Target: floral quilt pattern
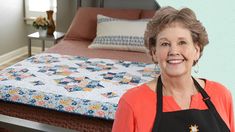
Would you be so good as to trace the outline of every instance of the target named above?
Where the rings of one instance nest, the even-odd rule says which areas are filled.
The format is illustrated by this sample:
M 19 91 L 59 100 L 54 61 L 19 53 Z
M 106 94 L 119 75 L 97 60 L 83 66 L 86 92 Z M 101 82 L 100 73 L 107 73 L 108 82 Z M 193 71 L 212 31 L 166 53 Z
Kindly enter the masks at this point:
M 74 67 L 70 67 L 67 65 L 57 65 L 53 66 L 45 66 L 39 67 L 38 73 L 39 72 L 41 72 L 46 74 L 50 76 L 53 75 L 61 75 L 68 76 L 73 73 L 76 72 L 78 72 L 78 68 Z
M 68 77 L 67 75 L 67 77 L 59 79 L 55 79 L 55 82 L 59 85 L 63 86 L 68 92 L 79 91 L 90 91 L 95 88 L 101 88 L 105 87 L 101 85 L 100 82 L 101 81 L 91 80 L 90 78 L 86 77 Z
M 90 71 L 93 72 L 105 70 L 109 70 L 114 69 L 116 68 L 112 65 L 115 65 L 111 63 L 107 63 L 103 61 L 94 61 L 96 62 L 90 61 L 83 61 L 85 62 L 77 63 L 76 63 L 79 67 Z
M 24 60 L 1 71 L 0 72 L 0 99 L 3 100 L 51 109 L 83 115 L 108 119 L 114 119 L 114 117 L 119 99 L 127 90 L 152 80 L 159 73 L 159 69 L 155 69 L 153 64 L 106 59 L 94 58 L 75 56 L 62 55 L 56 54 L 43 53 Z
M 0 80 L 3 81 L 7 80 L 11 80 L 11 79 L 20 81 L 20 80 L 30 77 L 35 77 L 35 75 L 29 72 L 30 71 L 26 68 L 18 69 L 10 68 L 5 70 L 8 71 L 0 75 Z
M 118 84 L 116 83 L 120 84 L 124 84 L 137 85 L 142 82 L 142 83 L 146 81 L 140 78 L 142 77 L 138 76 L 132 75 L 126 72 L 118 72 L 116 73 L 110 72 L 106 73 L 99 75 L 104 77 L 102 78 L 105 80 L 111 81 L 109 82 L 114 82 L 115 85 L 115 83 Z

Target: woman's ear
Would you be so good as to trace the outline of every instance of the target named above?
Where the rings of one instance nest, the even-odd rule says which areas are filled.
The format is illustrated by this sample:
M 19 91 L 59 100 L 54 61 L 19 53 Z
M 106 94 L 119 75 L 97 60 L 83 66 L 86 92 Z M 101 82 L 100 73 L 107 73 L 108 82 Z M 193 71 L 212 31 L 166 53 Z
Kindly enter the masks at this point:
M 158 63 L 157 59 L 156 50 L 151 50 L 152 58 L 152 59 L 154 63 Z
M 200 48 L 197 42 L 194 47 L 195 47 L 195 60 L 198 60 L 200 57 L 201 52 L 200 54 Z
M 156 50 L 151 50 L 151 52 L 152 56 L 156 56 Z

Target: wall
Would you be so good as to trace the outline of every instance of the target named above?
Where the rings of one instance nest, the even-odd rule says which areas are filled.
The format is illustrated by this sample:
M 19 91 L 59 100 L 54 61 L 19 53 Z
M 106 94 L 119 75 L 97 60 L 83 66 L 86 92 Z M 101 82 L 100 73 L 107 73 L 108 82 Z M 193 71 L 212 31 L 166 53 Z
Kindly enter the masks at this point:
M 21 47 L 24 46 L 27 41 L 26 37 L 26 32 L 24 23 L 23 12 L 23 0 L 0 0 L 0 15 L 1 19 L 0 26 L 0 50 L 0 55 L 4 54 L 11 51 Z
M 179 8 L 187 6 L 194 10 L 197 15 L 198 19 L 203 23 L 206 28 L 208 32 L 209 38 L 209 45 L 205 47 L 204 53 L 199 63 L 199 74 L 195 76 L 197 76 L 206 78 L 220 82 L 226 86 L 231 90 L 233 95 L 235 96 L 235 81 L 234 77 L 235 73 L 235 61 L 234 57 L 235 47 L 235 39 L 234 35 L 235 27 L 235 14 L 234 16 L 235 8 L 235 1 L 233 0 L 214 1 L 214 0 L 201 1 L 195 0 L 187 1 L 189 0 L 178 0 L 174 1 L 168 0 L 158 0 L 159 4 L 163 6 L 169 5 L 174 7 Z
M 73 18 L 76 12 L 77 8 L 77 4 L 76 0 L 57 0 L 57 11 L 56 30 L 63 32 L 66 32 L 69 27 L 69 25 L 70 25 Z

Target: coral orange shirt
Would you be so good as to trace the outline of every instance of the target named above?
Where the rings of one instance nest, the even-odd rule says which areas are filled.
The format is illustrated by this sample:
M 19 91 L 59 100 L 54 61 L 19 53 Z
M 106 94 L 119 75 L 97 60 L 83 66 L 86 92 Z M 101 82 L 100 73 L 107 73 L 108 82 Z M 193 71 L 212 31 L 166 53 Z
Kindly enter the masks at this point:
M 122 96 L 119 102 L 118 107 L 116 113 L 112 131 L 115 132 L 148 132 L 152 131 L 152 129 L 156 113 L 156 93 L 149 88 L 146 84 L 137 87 L 129 90 Z M 220 84 L 212 81 L 206 80 L 205 88 L 204 89 L 210 97 L 212 102 L 216 108 L 216 109 L 220 115 L 232 132 L 234 132 L 234 119 L 233 110 L 232 97 L 230 91 Z M 177 111 L 181 109 L 174 100 L 172 96 L 163 96 L 163 112 Z M 198 109 L 202 110 L 204 109 L 208 109 L 202 98 L 201 93 L 196 93 L 198 94 L 193 95 L 191 99 L 190 109 Z M 169 126 L 170 128 L 170 123 Z

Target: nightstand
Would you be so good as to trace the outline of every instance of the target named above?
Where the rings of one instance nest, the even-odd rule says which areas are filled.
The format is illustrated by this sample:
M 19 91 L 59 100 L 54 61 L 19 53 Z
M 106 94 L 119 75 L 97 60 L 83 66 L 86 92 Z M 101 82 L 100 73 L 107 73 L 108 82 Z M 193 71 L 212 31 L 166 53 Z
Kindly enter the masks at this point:
M 53 41 L 55 45 L 58 41 L 58 40 L 62 39 L 64 37 L 65 33 L 61 32 L 58 32 L 56 31 L 52 34 L 54 35 L 48 35 L 44 37 L 38 35 L 40 34 L 37 32 L 33 33 L 28 35 L 28 56 L 30 57 L 32 55 L 31 50 L 31 40 L 34 39 L 41 40 L 42 42 L 42 51 L 46 50 L 45 49 L 45 41 Z

